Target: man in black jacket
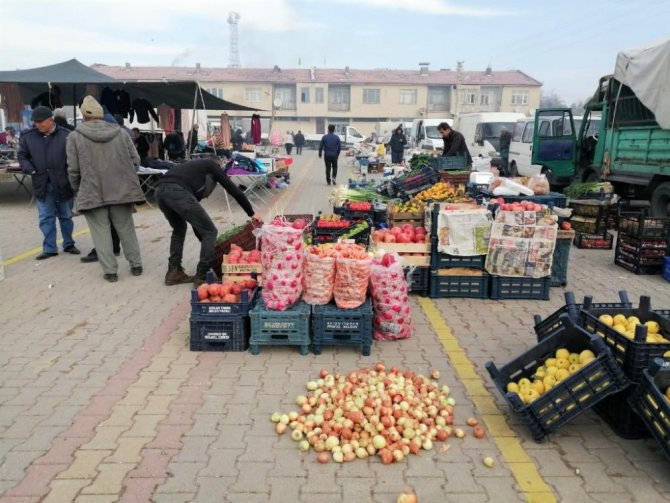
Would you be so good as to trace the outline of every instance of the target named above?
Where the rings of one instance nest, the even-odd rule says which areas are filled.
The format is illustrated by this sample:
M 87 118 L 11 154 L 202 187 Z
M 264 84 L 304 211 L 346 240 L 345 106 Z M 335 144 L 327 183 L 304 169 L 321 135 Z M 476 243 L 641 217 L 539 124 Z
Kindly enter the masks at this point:
M 205 282 L 207 273 L 213 265 L 215 244 L 217 236 L 217 229 L 209 216 L 199 202 L 210 195 L 218 182 L 238 203 L 248 216 L 261 223 L 261 217 L 255 213 L 250 203 L 244 194 L 230 179 L 224 172 L 219 161 L 211 158 L 204 158 L 190 161 L 176 165 L 157 182 L 155 194 L 160 209 L 173 229 L 171 238 L 168 270 L 165 279 L 165 285 L 174 285 L 193 281 L 195 286 Z M 195 277 L 188 276 L 182 266 L 182 259 L 187 223 L 190 223 L 201 244 L 200 258 Z
M 392 164 L 401 164 L 404 157 L 404 149 L 407 143 L 407 139 L 403 131 L 402 127 L 398 127 L 393 133 L 389 142 L 390 147 L 391 151 L 392 160 Z
M 31 119 L 35 126 L 23 133 L 19 142 L 18 159 L 23 173 L 32 176 L 33 191 L 36 199 L 39 218 L 39 226 L 44 236 L 42 253 L 37 256 L 38 261 L 58 255 L 56 220 L 58 218 L 63 239 L 63 252 L 77 255 L 81 253 L 76 247 L 72 235 L 74 227 L 72 216 L 73 198 L 74 194 L 68 178 L 66 148 L 66 141 L 70 131 L 56 125 L 53 118 L 53 111 L 47 107 L 39 106 L 32 111 Z
M 438 131 L 443 138 L 444 144 L 442 155 L 446 157 L 453 156 L 465 156 L 467 166 L 472 166 L 472 159 L 463 136 L 460 132 L 453 130 L 447 122 L 443 122 L 438 125 Z
M 336 179 L 338 167 L 338 159 L 341 149 L 341 139 L 334 133 L 335 129 L 335 125 L 328 125 L 328 133 L 322 137 L 319 147 L 318 158 L 324 157 L 325 164 L 327 185 L 330 185 L 332 180 L 332 185 L 336 185 Z
M 305 138 L 301 131 L 299 130 L 297 134 L 294 137 L 294 144 L 296 148 L 296 153 L 297 155 L 301 155 L 305 142 Z

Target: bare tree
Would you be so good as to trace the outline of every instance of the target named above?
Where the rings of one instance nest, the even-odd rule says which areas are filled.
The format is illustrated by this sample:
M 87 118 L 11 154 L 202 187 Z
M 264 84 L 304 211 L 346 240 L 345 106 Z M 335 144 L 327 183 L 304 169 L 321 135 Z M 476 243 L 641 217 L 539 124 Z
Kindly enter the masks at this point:
M 567 106 L 563 99 L 558 94 L 554 89 L 549 92 L 542 92 L 540 100 L 540 108 L 567 108 Z

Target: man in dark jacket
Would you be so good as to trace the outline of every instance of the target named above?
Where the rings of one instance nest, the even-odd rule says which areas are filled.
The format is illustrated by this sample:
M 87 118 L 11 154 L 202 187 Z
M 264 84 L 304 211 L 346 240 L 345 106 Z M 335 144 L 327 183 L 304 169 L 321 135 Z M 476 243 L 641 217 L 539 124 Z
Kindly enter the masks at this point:
M 404 157 L 404 148 L 407 143 L 407 139 L 403 132 L 403 128 L 398 127 L 393 133 L 389 142 L 390 147 L 391 151 L 392 160 L 392 164 L 401 164 Z
M 338 165 L 338 159 L 341 149 L 341 142 L 339 137 L 334 133 L 335 129 L 335 125 L 328 125 L 328 133 L 322 137 L 319 147 L 319 158 L 324 157 L 325 164 L 327 185 L 330 185 L 332 179 L 332 185 L 336 185 L 336 180 Z
M 296 153 L 297 155 L 301 155 L 305 142 L 305 138 L 301 131 L 299 130 L 297 134 L 294 137 L 294 144 L 296 148 Z
M 208 197 L 214 189 L 217 182 L 238 202 L 247 215 L 260 223 L 261 217 L 255 213 L 250 203 L 244 194 L 230 179 L 224 172 L 219 160 L 205 157 L 176 165 L 157 182 L 155 194 L 159 207 L 172 228 L 168 269 L 165 278 L 165 284 L 169 286 L 193 281 L 196 287 L 206 281 L 206 274 L 214 264 L 214 254 L 217 230 L 211 219 L 200 203 L 202 199 Z M 200 257 L 195 277 L 188 276 L 182 266 L 183 247 L 188 223 L 190 223 L 201 244 Z
M 501 163 L 502 173 L 505 176 L 509 176 L 509 150 L 512 136 L 510 131 L 503 127 L 500 134 L 500 144 L 499 151 L 501 159 Z
M 193 153 L 197 149 L 199 144 L 198 141 L 198 131 L 199 127 L 198 124 L 194 124 L 192 128 L 189 132 L 188 135 L 186 148 L 189 153 Z
M 438 125 L 438 131 L 443 138 L 444 144 L 442 155 L 446 157 L 455 156 L 465 156 L 467 166 L 472 166 L 472 159 L 463 136 L 460 132 L 453 130 L 447 122 L 443 122 Z
M 241 129 L 237 129 L 232 136 L 231 141 L 233 148 L 234 151 L 241 151 L 244 144 L 244 137 Z
M 54 121 L 57 125 L 66 129 L 70 131 L 74 130 L 76 128 L 74 126 L 68 123 L 65 110 L 62 108 L 58 108 L 53 111 L 54 117 Z
M 68 179 L 67 169 L 66 142 L 69 131 L 56 125 L 50 108 L 39 106 L 32 111 L 31 119 L 35 127 L 23 133 L 20 138 L 18 156 L 19 163 L 23 172 L 32 177 L 33 190 L 37 203 L 40 229 L 44 236 L 42 253 L 37 256 L 38 261 L 58 255 L 56 220 L 58 218 L 63 239 L 63 252 L 77 255 L 81 253 L 76 247 L 72 236 L 74 225 L 72 220 L 73 190 Z

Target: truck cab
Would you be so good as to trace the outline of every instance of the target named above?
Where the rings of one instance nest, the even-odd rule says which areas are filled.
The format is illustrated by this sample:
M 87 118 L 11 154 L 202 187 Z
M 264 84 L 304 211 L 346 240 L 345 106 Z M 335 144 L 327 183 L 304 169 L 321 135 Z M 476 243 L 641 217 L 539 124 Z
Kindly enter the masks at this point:
M 438 131 L 438 125 L 443 122 L 448 123 L 452 128 L 454 123 L 453 119 L 437 119 L 430 118 L 426 119 L 416 119 L 412 122 L 411 131 L 411 144 L 417 148 L 428 150 L 437 150 L 443 148 L 444 142 Z

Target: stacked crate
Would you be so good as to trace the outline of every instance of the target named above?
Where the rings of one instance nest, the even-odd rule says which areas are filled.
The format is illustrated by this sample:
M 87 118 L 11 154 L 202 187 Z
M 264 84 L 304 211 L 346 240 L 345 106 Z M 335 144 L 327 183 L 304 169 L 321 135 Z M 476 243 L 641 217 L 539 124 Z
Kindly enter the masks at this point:
M 613 236 L 607 232 L 610 201 L 592 200 L 580 200 L 578 201 L 570 201 L 569 206 L 573 211 L 570 220 L 571 227 L 575 232 L 574 244 L 579 248 L 590 249 L 611 249 L 613 240 Z
M 619 234 L 617 240 L 615 259 L 616 264 L 636 274 L 662 274 L 665 256 L 668 255 L 668 243 L 670 236 L 670 218 L 655 218 L 642 215 L 635 216 L 625 216 L 621 218 L 619 225 Z
M 251 320 L 250 352 L 255 355 L 259 354 L 261 346 L 298 346 L 301 355 L 308 355 L 310 342 L 310 329 L 311 307 L 301 300 L 284 311 L 269 310 L 265 306 L 263 300 L 259 298 L 256 306 L 249 313 Z

